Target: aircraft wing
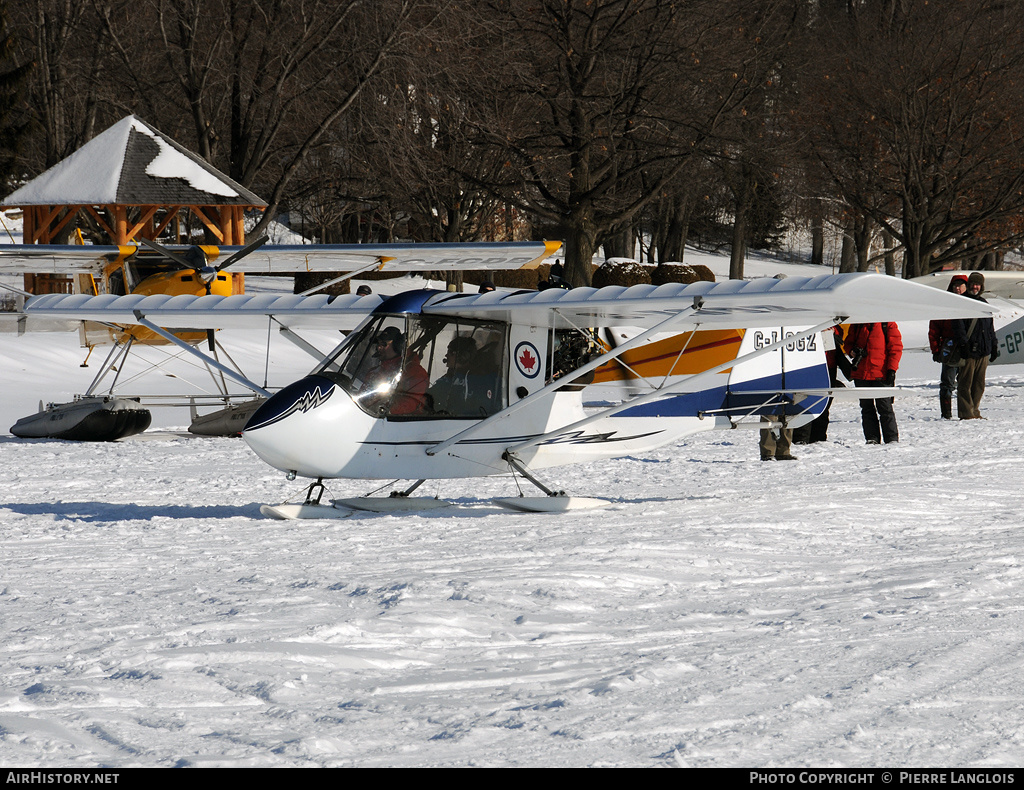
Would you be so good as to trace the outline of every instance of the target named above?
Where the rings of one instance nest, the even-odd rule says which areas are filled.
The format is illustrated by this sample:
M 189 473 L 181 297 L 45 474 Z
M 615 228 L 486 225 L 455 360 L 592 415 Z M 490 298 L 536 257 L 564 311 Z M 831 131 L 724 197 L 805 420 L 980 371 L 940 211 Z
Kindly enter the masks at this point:
M 811 326 L 840 316 L 848 323 L 924 320 L 937 318 L 982 317 L 996 314 L 993 306 L 885 275 L 865 273 L 802 278 L 735 280 L 713 283 L 619 286 L 510 293 L 495 292 L 475 295 L 444 295 L 430 300 L 423 306 L 423 313 L 461 315 L 472 318 L 508 320 L 553 328 L 627 326 L 649 328 L 688 308 L 697 307 L 693 314 L 680 320 L 676 327 L 729 328 L 788 325 Z
M 681 316 L 672 330 L 769 326 L 811 326 L 837 318 L 853 323 L 983 317 L 997 313 L 997 307 L 881 274 L 846 274 L 809 278 L 763 279 L 714 283 L 675 284 L 535 291 L 497 291 L 485 294 L 453 294 L 442 290 L 415 300 L 415 307 L 426 314 L 509 321 L 553 328 L 621 326 L 652 327 L 671 317 L 693 309 L 692 314 Z M 95 296 L 54 294 L 34 297 L 25 304 L 28 316 L 132 324 L 141 316 L 167 329 L 200 328 L 214 329 L 265 326 L 268 315 L 287 326 L 334 327 L 351 324 L 353 317 L 364 315 L 382 303 L 380 296 L 273 296 Z M 409 309 L 405 294 L 393 298 L 404 301 L 400 313 Z
M 284 326 L 320 328 L 351 328 L 383 301 L 379 295 L 346 295 L 332 298 L 323 294 L 308 296 L 260 294 L 227 296 L 105 295 L 101 296 L 49 294 L 32 297 L 26 302 L 24 312 L 30 318 L 44 318 L 74 321 L 93 321 L 124 325 L 137 324 L 140 317 L 150 320 L 164 328 L 178 330 L 188 329 L 265 328 L 271 316 Z
M 250 253 L 231 266 L 231 270 L 254 274 L 281 274 L 318 271 L 343 272 L 367 269 L 400 272 L 422 272 L 442 270 L 503 270 L 536 267 L 561 247 L 560 242 L 474 243 L 433 244 L 266 245 Z M 67 245 L 0 245 L 0 273 L 72 274 L 86 272 L 96 273 L 125 253 L 126 249 L 115 246 Z M 243 247 L 218 247 L 218 260 L 226 260 Z M 188 248 L 175 245 L 167 248 L 182 253 Z
M 99 273 L 109 264 L 117 260 L 121 253 L 118 246 L 47 245 L 0 245 L 0 273 L 9 274 L 58 274 Z

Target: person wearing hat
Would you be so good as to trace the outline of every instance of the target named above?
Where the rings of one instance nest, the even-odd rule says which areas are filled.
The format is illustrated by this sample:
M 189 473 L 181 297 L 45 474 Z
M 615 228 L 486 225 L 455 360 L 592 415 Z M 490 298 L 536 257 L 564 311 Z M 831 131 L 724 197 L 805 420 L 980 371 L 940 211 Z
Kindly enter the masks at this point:
M 446 353 L 442 361 L 447 367 L 446 373 L 436 380 L 426 391 L 429 405 L 433 407 L 434 413 L 459 417 L 474 413 L 472 407 L 473 399 L 473 382 L 469 371 L 478 350 L 476 342 L 469 336 L 455 336 L 448 344 Z
M 372 295 L 372 291 L 371 287 L 365 284 L 361 284 L 363 285 L 359 285 L 356 291 L 356 295 L 363 296 Z
M 407 354 L 404 334 L 396 326 L 386 326 L 374 337 L 375 351 L 373 355 L 375 362 L 367 374 L 359 399 L 375 413 L 395 415 L 411 415 L 425 412 L 426 400 L 425 394 L 429 380 L 428 376 L 417 355 L 409 350 Z
M 963 362 L 958 375 L 957 398 L 957 410 L 959 419 L 981 419 L 979 407 L 986 385 L 985 379 L 988 364 L 995 361 L 999 354 L 998 345 L 992 318 L 953 319 L 954 342 L 959 349 Z M 987 302 L 981 295 L 985 285 L 984 274 L 976 271 L 969 275 L 966 297 L 983 302 Z
M 480 293 L 486 293 L 495 291 L 496 287 L 492 281 L 487 280 L 480 284 L 478 291 Z
M 955 346 L 953 319 L 938 319 L 930 321 L 928 334 L 929 344 L 933 360 L 941 364 L 939 394 L 941 415 L 943 419 L 952 419 L 952 398 L 957 389 L 959 365 L 954 359 L 954 364 L 949 364 L 950 354 Z M 966 295 L 968 280 L 967 276 L 959 274 L 953 276 L 947 288 L 947 292 Z

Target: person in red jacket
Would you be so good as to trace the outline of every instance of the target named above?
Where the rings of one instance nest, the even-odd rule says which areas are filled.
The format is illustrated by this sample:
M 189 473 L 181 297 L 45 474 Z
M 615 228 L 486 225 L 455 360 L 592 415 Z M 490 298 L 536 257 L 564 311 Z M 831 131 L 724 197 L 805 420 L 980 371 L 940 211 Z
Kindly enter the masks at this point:
M 380 413 L 399 416 L 421 414 L 425 410 L 428 375 L 420 362 L 418 355 L 406 350 L 404 337 L 398 328 L 389 325 L 376 335 L 375 364 L 367 373 L 361 396 L 370 409 Z
M 852 364 L 852 377 L 855 387 L 893 386 L 903 351 L 902 337 L 896 324 L 891 322 L 851 325 L 844 344 L 844 349 Z M 885 398 L 861 399 L 862 425 L 865 438 L 868 444 L 890 443 L 899 442 L 898 428 L 893 407 L 893 397 Z

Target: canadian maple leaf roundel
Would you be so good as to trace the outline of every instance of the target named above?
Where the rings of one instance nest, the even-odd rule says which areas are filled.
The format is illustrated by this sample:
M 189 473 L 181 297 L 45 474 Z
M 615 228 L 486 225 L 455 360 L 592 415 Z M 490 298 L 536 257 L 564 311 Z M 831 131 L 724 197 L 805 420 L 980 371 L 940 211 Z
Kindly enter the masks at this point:
M 540 371 L 540 356 L 536 348 L 532 343 L 524 341 L 517 345 L 514 354 L 515 362 L 518 369 L 521 374 L 529 378 L 533 378 L 537 376 Z

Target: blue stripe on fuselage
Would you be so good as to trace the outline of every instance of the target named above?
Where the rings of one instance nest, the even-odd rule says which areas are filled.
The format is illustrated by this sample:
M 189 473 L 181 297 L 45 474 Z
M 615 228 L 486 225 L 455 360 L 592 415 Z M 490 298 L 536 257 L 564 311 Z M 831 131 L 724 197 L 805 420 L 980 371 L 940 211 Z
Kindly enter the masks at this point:
M 668 417 L 695 416 L 701 413 L 721 410 L 750 409 L 745 413 L 752 416 L 763 415 L 782 415 L 783 408 L 787 417 L 807 413 L 818 416 L 823 410 L 827 401 L 823 398 L 810 398 L 799 404 L 779 404 L 775 398 L 771 405 L 761 406 L 772 397 L 762 394 L 747 394 L 743 393 L 771 391 L 790 392 L 803 389 L 824 389 L 831 386 L 827 367 L 822 364 L 785 372 L 785 387 L 782 373 L 748 381 L 736 382 L 691 393 L 684 393 L 642 404 L 617 413 L 615 417 Z

